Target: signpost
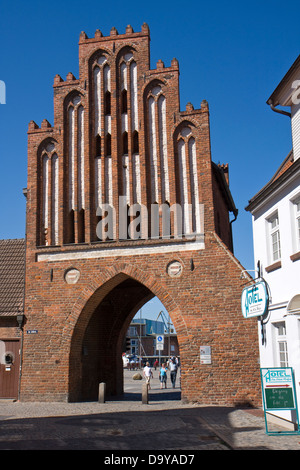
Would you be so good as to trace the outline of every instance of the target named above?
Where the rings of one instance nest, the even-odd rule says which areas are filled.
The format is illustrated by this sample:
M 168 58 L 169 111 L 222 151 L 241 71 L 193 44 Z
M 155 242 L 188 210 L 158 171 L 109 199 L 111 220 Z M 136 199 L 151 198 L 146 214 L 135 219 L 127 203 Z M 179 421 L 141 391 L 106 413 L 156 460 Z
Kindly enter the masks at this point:
M 156 350 L 163 350 L 164 348 L 164 335 L 156 335 Z
M 159 352 L 159 368 L 161 364 L 161 352 L 164 348 L 164 335 L 156 335 L 156 350 L 160 351 Z
M 261 368 L 261 377 L 263 396 L 263 401 L 265 414 L 266 434 L 278 434 L 278 432 L 269 432 L 266 417 L 266 413 L 276 410 L 289 410 L 296 413 L 297 427 L 297 431 L 292 431 L 280 432 L 281 434 L 299 434 L 299 423 L 297 403 L 293 370 L 291 367 L 281 367 L 277 368 L 273 367 L 274 368 Z

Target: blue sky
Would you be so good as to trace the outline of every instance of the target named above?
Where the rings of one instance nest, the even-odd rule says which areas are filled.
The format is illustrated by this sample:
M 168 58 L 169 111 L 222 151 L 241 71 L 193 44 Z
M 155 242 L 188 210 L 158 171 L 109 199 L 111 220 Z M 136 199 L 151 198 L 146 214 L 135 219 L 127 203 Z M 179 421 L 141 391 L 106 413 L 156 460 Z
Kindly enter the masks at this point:
M 249 199 L 270 179 L 291 148 L 290 119 L 271 111 L 265 102 L 299 54 L 300 34 L 295 22 L 299 16 L 299 1 L 294 0 L 282 2 L 265 0 L 214 2 L 195 1 L 183 2 L 166 0 L 155 4 L 147 2 L 116 0 L 112 2 L 71 0 L 45 2 L 29 0 L 0 1 L 0 79 L 6 83 L 6 105 L 0 105 L 0 156 L 1 162 L 0 183 L 1 199 L 0 222 L 0 238 L 17 238 L 25 236 L 25 199 L 21 190 L 27 185 L 27 132 L 29 120 L 35 120 L 39 126 L 45 117 L 53 124 L 53 78 L 58 73 L 65 79 L 68 71 L 78 77 L 78 41 L 80 32 L 85 31 L 90 38 L 98 27 L 106 37 L 114 25 L 121 34 L 129 23 L 135 31 L 140 31 L 143 23 L 148 23 L 151 35 L 151 67 L 155 68 L 157 60 L 162 59 L 167 67 L 174 56 L 178 59 L 180 68 L 180 98 L 182 111 L 189 101 L 198 109 L 202 100 L 207 99 L 210 108 L 212 161 L 229 164 L 231 190 L 240 215 L 233 225 L 235 254 L 246 269 L 253 269 L 253 255 L 251 215 L 244 210 Z

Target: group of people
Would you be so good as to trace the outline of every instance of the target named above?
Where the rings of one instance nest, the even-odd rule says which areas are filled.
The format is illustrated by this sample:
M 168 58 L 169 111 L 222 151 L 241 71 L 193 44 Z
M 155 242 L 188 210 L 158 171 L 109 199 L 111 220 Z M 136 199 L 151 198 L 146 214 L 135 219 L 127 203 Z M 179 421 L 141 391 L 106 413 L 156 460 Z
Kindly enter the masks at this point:
M 170 370 L 170 376 L 172 388 L 175 388 L 177 373 L 179 366 L 179 362 L 177 357 L 171 357 L 167 363 L 163 363 L 160 368 L 159 371 L 160 389 L 167 388 L 167 371 Z M 147 385 L 150 390 L 151 386 L 150 382 L 153 377 L 152 367 L 151 369 L 149 362 L 147 362 L 145 368 L 144 366 L 143 374 L 146 380 Z M 156 371 L 156 366 L 155 369 Z

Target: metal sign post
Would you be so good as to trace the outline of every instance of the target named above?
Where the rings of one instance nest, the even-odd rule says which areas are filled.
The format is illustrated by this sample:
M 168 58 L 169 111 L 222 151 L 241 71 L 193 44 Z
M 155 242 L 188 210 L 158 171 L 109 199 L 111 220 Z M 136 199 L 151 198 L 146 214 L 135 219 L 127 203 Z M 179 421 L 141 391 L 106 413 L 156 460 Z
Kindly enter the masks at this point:
M 161 352 L 164 348 L 164 335 L 156 335 L 156 350 L 160 351 L 159 352 L 159 368 L 161 365 Z
M 290 367 L 279 367 L 277 368 L 274 367 L 270 368 L 261 368 L 261 377 L 265 417 L 266 433 L 271 435 L 274 434 L 299 434 L 299 422 L 297 402 L 293 369 Z M 295 431 L 278 431 L 269 432 L 266 413 L 275 410 L 289 410 L 296 414 L 297 430 Z

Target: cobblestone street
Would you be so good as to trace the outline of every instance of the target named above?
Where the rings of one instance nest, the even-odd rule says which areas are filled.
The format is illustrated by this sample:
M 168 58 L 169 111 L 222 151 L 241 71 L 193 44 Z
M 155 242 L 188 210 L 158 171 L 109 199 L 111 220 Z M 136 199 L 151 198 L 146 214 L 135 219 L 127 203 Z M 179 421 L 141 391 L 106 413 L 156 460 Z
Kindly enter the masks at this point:
M 146 451 L 157 450 L 165 452 L 178 451 L 185 454 L 189 451 L 210 450 L 300 450 L 300 435 L 281 435 L 271 436 L 266 434 L 264 417 L 262 410 L 245 410 L 222 407 L 204 406 L 180 403 L 180 388 L 160 390 L 157 371 L 152 383 L 152 388 L 149 393 L 149 404 L 142 404 L 141 397 L 142 381 L 132 381 L 133 371 L 125 371 L 125 393 L 122 399 L 109 400 L 104 403 L 91 402 L 81 403 L 25 403 L 0 400 L 0 450 L 92 450 L 119 451 L 142 450 Z

